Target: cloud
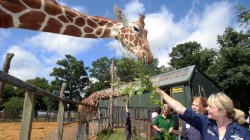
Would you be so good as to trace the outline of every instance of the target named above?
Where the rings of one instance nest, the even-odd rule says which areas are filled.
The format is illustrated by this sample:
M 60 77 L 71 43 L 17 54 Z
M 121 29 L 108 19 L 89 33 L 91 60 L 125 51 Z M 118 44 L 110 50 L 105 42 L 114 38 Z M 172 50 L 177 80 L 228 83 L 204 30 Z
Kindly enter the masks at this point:
M 189 35 L 186 37 L 182 37 L 184 38 L 178 42 L 181 42 L 196 41 L 202 44 L 203 47 L 210 48 L 218 48 L 217 41 L 216 43 L 217 37 L 217 35 L 221 35 L 224 31 L 226 27 L 227 27 L 231 24 L 232 20 L 232 14 L 233 8 L 231 4 L 227 2 L 216 2 L 211 5 L 207 5 L 205 8 L 204 12 L 200 13 L 192 13 L 192 11 L 189 12 L 185 18 L 181 21 L 180 20 L 180 25 L 186 27 L 187 31 Z M 190 27 L 187 26 L 189 25 Z
M 137 21 L 140 14 L 143 14 L 145 10 L 144 5 L 137 0 L 132 0 L 134 1 L 131 1 L 125 5 L 125 7 L 124 11 L 123 11 L 128 20 L 133 21 Z
M 36 77 L 46 77 L 49 75 L 47 74 L 51 72 L 52 68 L 45 66 L 42 64 L 40 62 L 33 54 L 23 49 L 18 46 L 13 46 L 6 52 L 12 53 L 16 54 L 15 55 L 12 59 L 10 68 L 9 73 L 20 79 L 26 81 L 24 80 L 32 79 Z
M 222 35 L 227 26 L 234 25 L 233 8 L 233 4 L 227 1 L 222 1 L 213 3 L 204 7 L 200 10 L 195 10 L 195 4 L 199 4 L 199 1 L 195 1 L 189 12 L 183 17 L 178 21 L 174 21 L 174 14 L 169 11 L 163 4 L 159 11 L 154 13 L 147 13 L 145 20 L 146 25 L 145 27 L 148 31 L 148 39 L 150 46 L 153 55 L 159 59 L 159 65 L 167 65 L 168 62 L 170 62 L 169 54 L 172 50 L 172 48 L 179 44 L 191 41 L 196 41 L 201 44 L 203 48 L 218 48 L 217 39 L 217 35 Z M 141 13 L 145 11 L 144 5 L 137 0 L 129 2 L 125 7 L 125 17 L 128 13 L 132 17 L 138 17 L 138 13 Z M 119 48 L 117 45 L 118 43 L 113 41 L 107 45 L 112 49 L 116 49 L 116 54 L 121 55 Z M 239 25 L 235 23 L 236 27 Z
M 78 12 L 83 13 L 88 13 L 88 10 L 85 6 L 81 5 L 82 6 L 76 5 L 71 5 L 67 3 L 60 0 L 56 1 L 61 5 L 68 7 L 70 7 L 70 9 L 72 9 Z
M 58 59 L 62 59 L 65 55 L 65 54 L 69 54 L 73 56 L 85 52 L 96 44 L 100 42 L 100 40 L 96 39 L 78 38 L 65 35 L 54 34 L 50 33 L 40 33 L 32 37 L 25 40 L 24 45 L 34 52 L 35 53 L 39 54 L 41 58 L 48 63 L 55 63 Z
M 216 45 L 217 35 L 222 35 L 226 27 L 231 26 L 239 31 L 239 25 L 235 19 L 234 6 L 230 1 L 217 1 L 209 5 L 208 4 L 204 7 L 201 7 L 201 1 L 195 0 L 187 14 L 179 19 L 180 20 L 175 19 L 175 14 L 169 11 L 165 5 L 162 5 L 157 12 L 146 13 L 145 21 L 146 25 L 145 27 L 148 31 L 148 40 L 153 54 L 159 61 L 159 65 L 166 65 L 170 62 L 169 54 L 176 45 L 190 41 L 196 41 L 206 48 L 218 48 L 218 43 Z M 117 57 L 125 55 L 135 56 L 126 51 L 117 40 L 112 39 L 112 40 L 108 42 L 101 39 L 91 39 L 72 37 L 64 35 L 60 35 L 49 33 L 39 33 L 34 36 L 25 39 L 19 44 L 10 48 L 7 52 L 14 52 L 15 54 L 14 58 L 13 58 L 10 71 L 13 75 L 25 80 L 39 76 L 47 78 L 49 74 L 55 66 L 56 61 L 64 58 L 65 54 L 69 54 L 75 56 L 79 54 L 89 53 L 90 48 L 100 45 L 110 47 Z M 144 14 L 146 10 L 143 4 L 138 0 L 131 0 L 123 8 L 124 13 L 128 20 L 135 21 L 139 18 L 139 14 Z M 5 38 L 9 38 L 10 34 L 10 31 L 0 29 L 0 45 Z M 87 14 L 87 8 L 70 5 L 69 7 Z

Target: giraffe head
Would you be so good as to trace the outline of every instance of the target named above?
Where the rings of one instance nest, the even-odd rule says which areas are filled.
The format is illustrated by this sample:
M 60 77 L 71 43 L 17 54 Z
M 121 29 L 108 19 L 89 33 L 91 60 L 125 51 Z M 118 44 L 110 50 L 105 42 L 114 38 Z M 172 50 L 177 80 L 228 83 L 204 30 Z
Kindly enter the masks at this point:
M 135 22 L 129 22 L 125 17 L 123 13 L 119 7 L 115 5 L 114 6 L 114 12 L 117 19 L 121 22 L 122 22 L 124 27 L 119 30 L 117 35 L 117 39 L 120 41 L 124 48 L 125 48 L 136 55 L 138 60 L 142 61 L 146 64 L 148 64 L 152 63 L 153 57 L 152 53 L 151 52 L 147 38 L 147 33 L 149 32 L 145 29 L 144 28 L 145 24 L 144 20 L 145 16 L 144 15 L 140 15 L 139 19 Z

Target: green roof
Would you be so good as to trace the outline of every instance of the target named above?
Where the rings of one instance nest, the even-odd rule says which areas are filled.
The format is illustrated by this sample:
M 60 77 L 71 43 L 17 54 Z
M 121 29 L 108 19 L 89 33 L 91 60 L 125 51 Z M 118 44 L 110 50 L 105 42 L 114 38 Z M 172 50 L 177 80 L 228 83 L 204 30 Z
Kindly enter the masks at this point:
M 166 73 L 155 76 L 151 78 L 151 81 L 155 84 L 153 85 L 163 86 L 172 85 L 177 83 L 181 83 L 190 81 L 192 75 L 194 70 L 195 70 L 195 65 L 194 65 L 180 69 L 176 70 Z
M 171 85 L 179 83 L 187 82 L 190 81 L 192 75 L 194 70 L 195 70 L 195 65 L 193 65 L 191 66 L 176 70 L 166 73 L 155 76 L 151 78 L 150 79 L 154 85 L 159 86 L 164 86 Z M 119 91 L 119 90 L 124 88 L 128 86 L 130 86 L 131 83 L 128 83 L 126 84 L 121 85 L 117 88 L 115 88 L 115 91 Z M 100 90 L 103 91 L 111 91 L 111 88 L 107 88 L 109 89 Z M 139 85 L 139 82 L 138 83 Z

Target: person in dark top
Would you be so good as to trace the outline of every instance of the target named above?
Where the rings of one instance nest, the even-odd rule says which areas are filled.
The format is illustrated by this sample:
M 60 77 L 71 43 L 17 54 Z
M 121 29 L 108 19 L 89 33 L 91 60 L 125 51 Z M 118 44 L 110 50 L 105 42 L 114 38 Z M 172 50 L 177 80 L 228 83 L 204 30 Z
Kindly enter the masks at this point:
M 244 117 L 244 112 L 238 109 L 234 108 L 234 105 L 232 99 L 231 99 L 224 93 L 220 92 L 215 94 L 211 94 L 207 100 L 208 106 L 207 108 L 208 114 L 206 115 L 199 114 L 194 112 L 190 109 L 188 109 L 185 107 L 178 101 L 169 96 L 168 94 L 159 88 L 157 88 L 156 91 L 172 109 L 176 111 L 179 115 L 179 117 L 195 128 L 200 131 L 203 140 L 250 140 L 250 134 L 246 128 L 242 126 L 241 125 L 246 122 L 246 121 Z
M 151 118 L 152 118 L 151 121 L 153 127 L 153 123 L 157 116 L 161 114 L 161 107 L 157 107 L 155 112 L 152 113 Z M 158 132 L 157 130 L 152 127 L 152 130 L 153 138 L 157 136 Z
M 171 116 L 172 116 L 174 120 L 174 125 L 173 129 L 175 130 L 179 130 L 179 121 L 178 114 L 174 111 L 171 109 L 170 117 Z
M 129 111 L 127 106 L 127 104 L 125 108 L 126 110 L 126 111 L 124 119 L 125 123 L 124 124 L 125 128 L 125 132 L 126 140 L 131 140 L 132 136 L 131 121 L 131 119 Z
M 179 130 L 179 119 L 178 115 L 175 111 L 174 112 L 172 108 L 171 111 L 170 116 L 172 116 L 174 121 L 174 125 L 173 130 Z M 175 135 L 175 140 L 179 140 L 179 136 L 177 133 L 173 135 Z

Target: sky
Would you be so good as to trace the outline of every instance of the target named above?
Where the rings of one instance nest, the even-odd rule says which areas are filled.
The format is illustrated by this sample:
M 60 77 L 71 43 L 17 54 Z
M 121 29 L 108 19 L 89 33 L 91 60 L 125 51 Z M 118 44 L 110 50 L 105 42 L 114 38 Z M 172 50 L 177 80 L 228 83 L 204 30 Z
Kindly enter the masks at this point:
M 85 14 L 110 18 L 115 19 L 113 8 L 114 4 L 118 5 L 123 11 L 127 19 L 131 21 L 136 21 L 141 13 L 146 16 L 145 21 L 145 27 L 148 31 L 148 41 L 154 58 L 158 58 L 159 62 L 159 66 L 163 65 L 167 67 L 170 60 L 169 54 L 176 45 L 191 41 L 195 41 L 201 44 L 203 48 L 209 48 L 220 49 L 216 41 L 218 35 L 222 35 L 228 26 L 233 27 L 236 31 L 247 30 L 245 27 L 241 27 L 237 21 L 235 5 L 239 3 L 243 4 L 247 9 L 250 9 L 250 0 L 104 0 L 57 0 L 57 2 Z M 16 55 L 12 58 L 9 74 L 24 80 L 33 79 L 37 77 L 47 78 L 49 80 L 54 79 L 48 75 L 53 71 L 53 67 L 59 67 L 56 62 L 65 58 L 65 54 L 69 54 L 84 62 L 84 66 L 91 67 L 91 63 L 102 57 L 106 57 L 111 58 L 115 57 L 119 58 L 123 56 L 124 51 L 121 51 L 121 46 L 117 40 L 104 38 L 102 39 L 94 39 L 80 38 L 63 35 L 11 28 L 5 29 L 0 28 L 0 65 L 3 64 L 6 53 L 13 53 Z

